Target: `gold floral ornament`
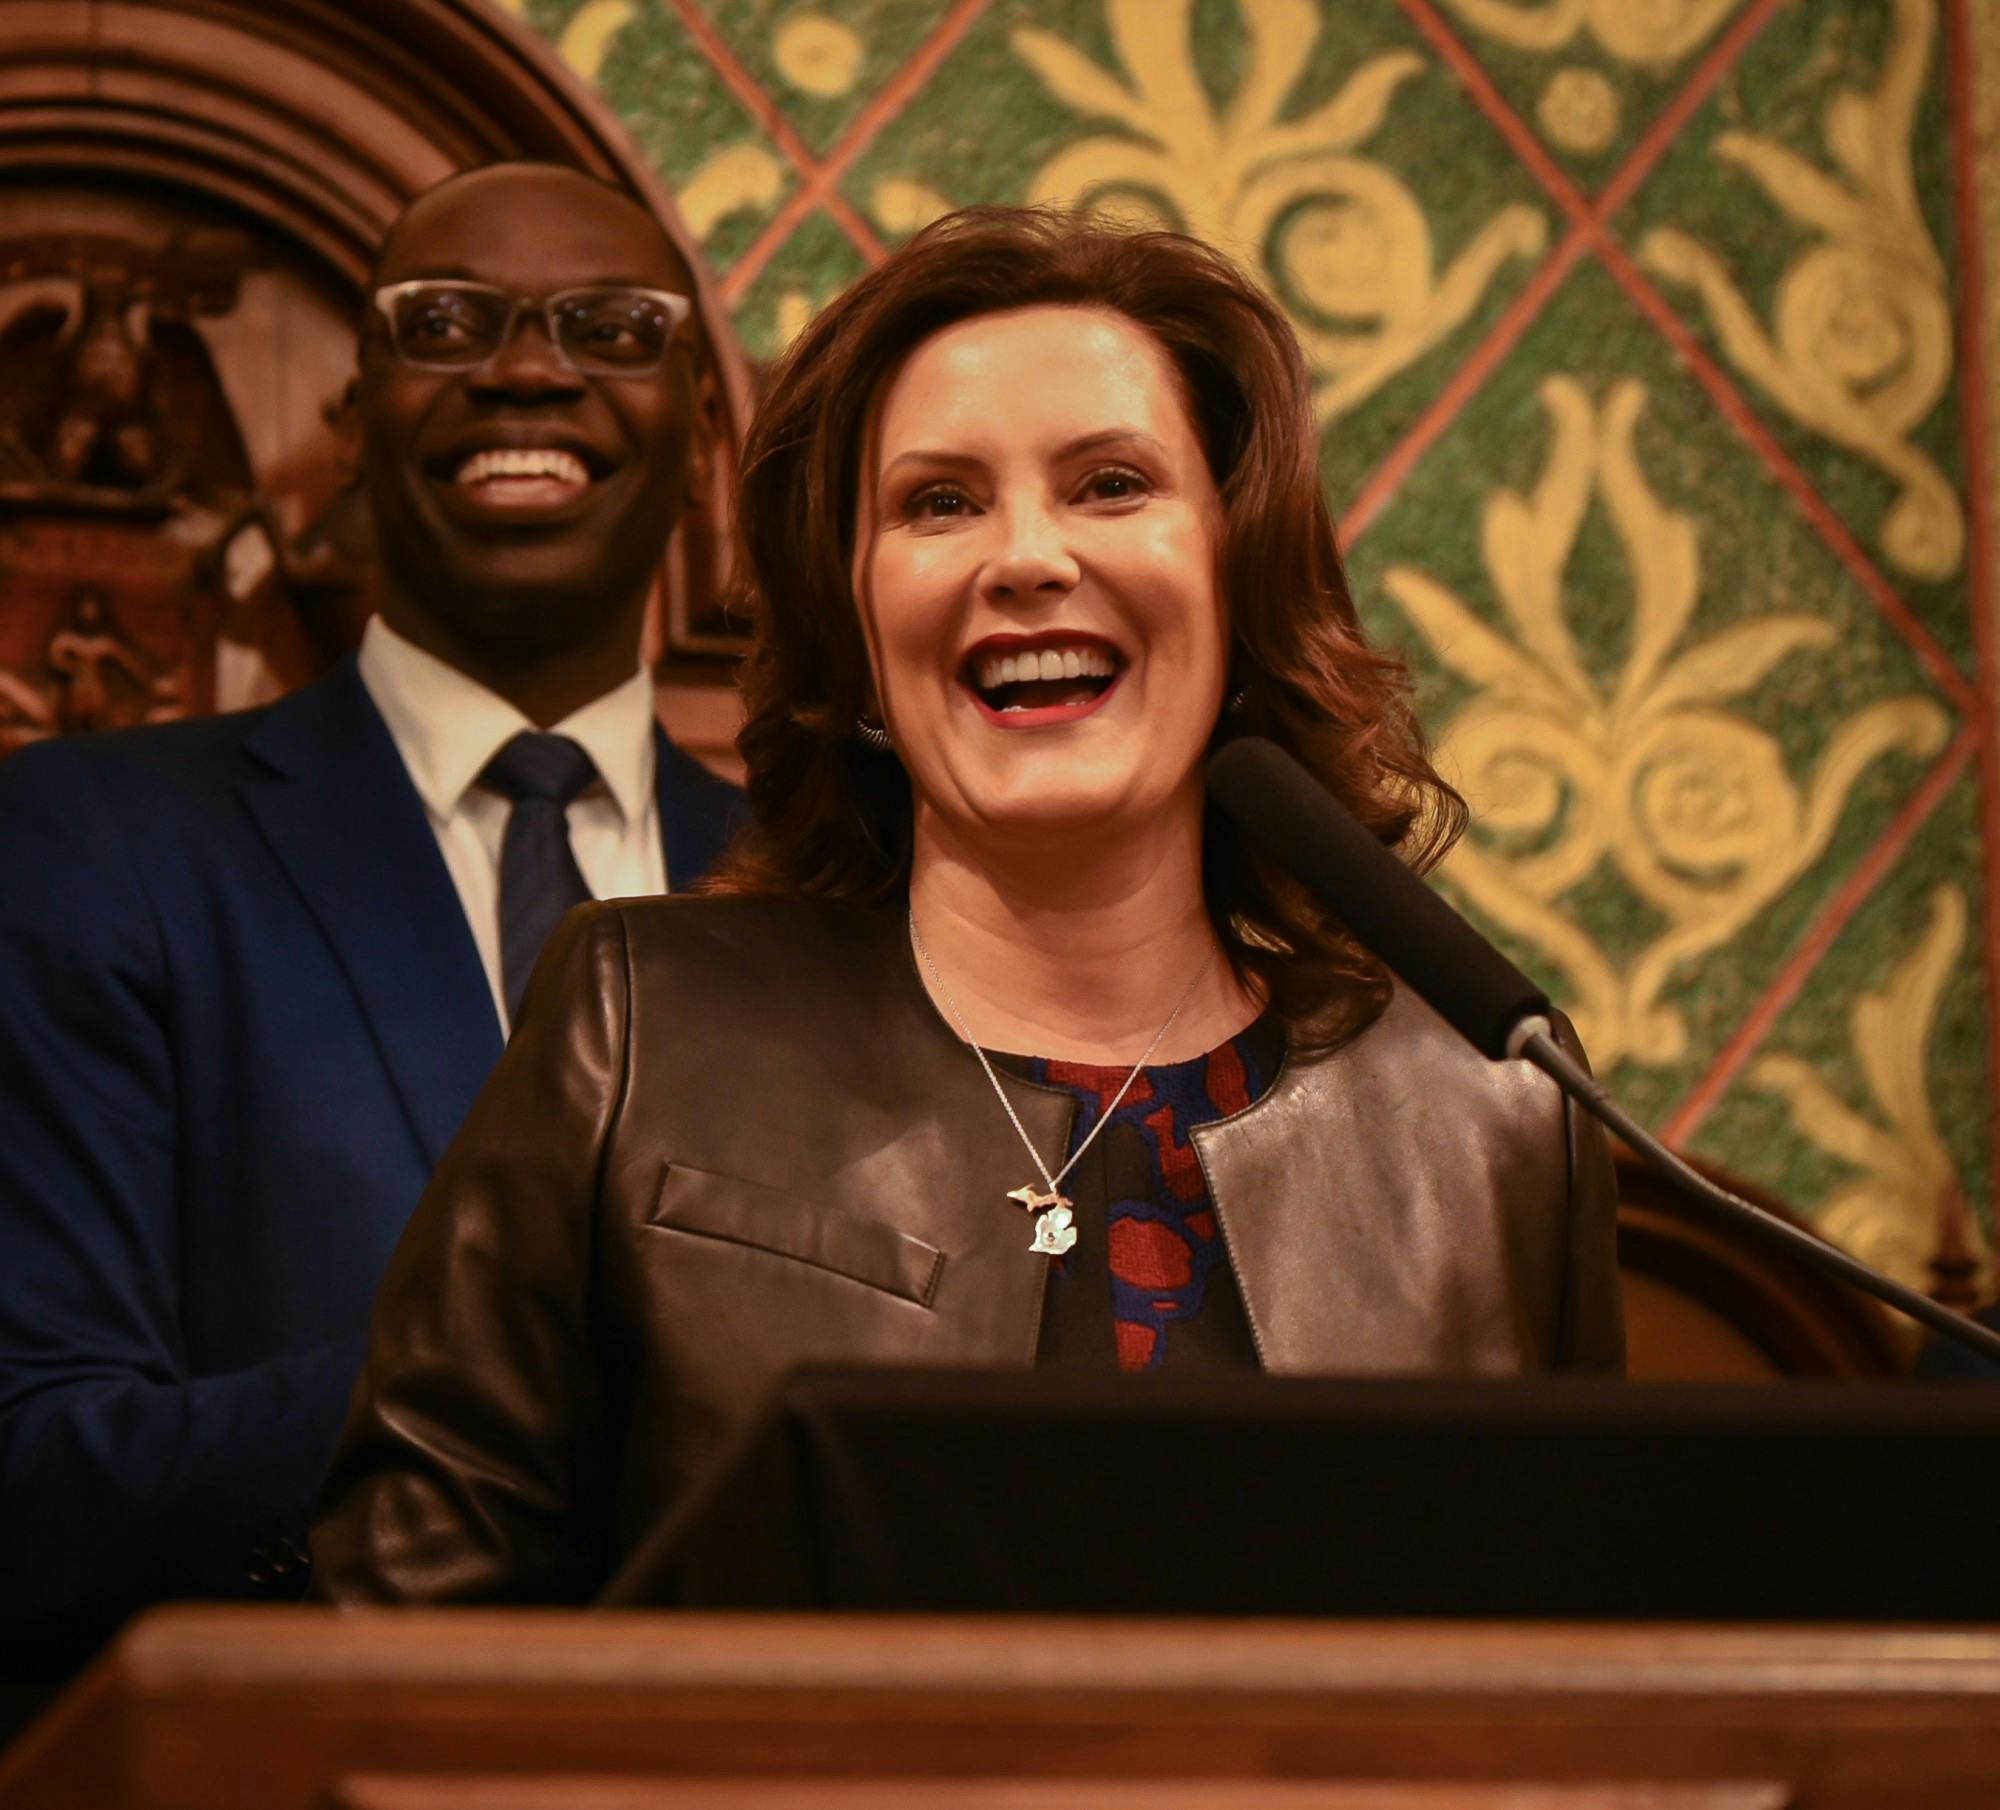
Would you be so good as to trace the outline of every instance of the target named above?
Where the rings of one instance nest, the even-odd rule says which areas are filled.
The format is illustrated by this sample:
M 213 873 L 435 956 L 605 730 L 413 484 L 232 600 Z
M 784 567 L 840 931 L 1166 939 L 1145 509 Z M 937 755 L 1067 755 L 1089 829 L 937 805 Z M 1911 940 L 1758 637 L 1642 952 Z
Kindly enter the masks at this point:
M 1445 4 L 1471 27 L 1519 51 L 1546 55 L 1566 48 L 1586 32 L 1612 57 L 1656 74 L 1666 72 L 1704 41 L 1737 6 L 1740 0 L 1549 0 L 1534 6 L 1518 0 L 1445 0 Z M 1615 90 L 1600 72 L 1585 68 L 1565 68 L 1552 74 L 1537 101 L 1536 116 L 1546 136 L 1560 149 L 1576 155 L 1598 156 L 1611 148 L 1623 126 L 1622 107 Z
M 1769 331 L 1712 249 L 1678 229 L 1658 228 L 1641 241 L 1640 258 L 1657 275 L 1696 290 L 1728 360 L 1798 423 L 1875 464 L 1901 488 L 1880 524 L 1880 542 L 1889 562 L 1915 578 L 1938 582 L 1959 570 L 1965 539 L 1962 505 L 1945 476 L 1908 438 L 1942 397 L 1953 364 L 1953 319 L 1946 270 L 1922 219 L 1909 144 L 1936 33 L 1935 0 L 1894 0 L 1893 29 L 1880 84 L 1872 93 L 1842 89 L 1825 109 L 1824 137 L 1837 177 L 1769 138 L 1732 130 L 1716 137 L 1714 155 L 1741 168 L 1800 226 L 1820 237 L 1787 268 L 1777 286 Z
M 1874 1112 L 1868 1117 L 1837 1096 L 1809 1063 L 1791 1055 L 1765 1055 L 1749 1070 L 1749 1085 L 1782 1096 L 1800 1135 L 1860 1174 L 1831 1197 L 1813 1218 L 1817 1230 L 1868 1262 L 1919 1290 L 1932 1286 L 1931 1258 L 1943 1237 L 1957 1236 L 1975 1258 L 1984 1255 L 1950 1155 L 1938 1130 L 1930 1100 L 1926 1060 L 1940 1002 L 1964 943 L 1968 913 L 1964 894 L 1947 884 L 1931 891 L 1928 926 L 1879 991 L 1864 993 L 1850 1010 L 1850 1038 Z
M 589 81 L 597 80 L 614 41 L 635 15 L 636 8 L 631 0 L 588 0 L 566 27 L 557 45 L 558 54 L 579 75 Z
M 1919 695 L 1865 707 L 1834 731 L 1803 788 L 1791 777 L 1776 739 L 1730 709 L 1790 655 L 1829 645 L 1836 629 L 1816 616 L 1782 613 L 1739 623 L 1682 649 L 1700 591 L 1696 524 L 1652 495 L 1633 448 L 1646 390 L 1634 379 L 1617 382 L 1600 411 L 1575 379 L 1555 376 L 1539 392 L 1553 431 L 1548 463 L 1530 495 L 1497 490 L 1482 510 L 1482 554 L 1506 627 L 1491 626 L 1432 577 L 1407 565 L 1390 570 L 1385 585 L 1442 662 L 1479 692 L 1444 727 L 1440 753 L 1468 797 L 1480 833 L 1459 843 L 1444 872 L 1488 919 L 1542 950 L 1568 982 L 1565 1001 L 1600 1069 L 1624 1059 L 1670 1066 L 1687 1052 L 1686 1020 L 1659 996 L 1679 966 L 1726 943 L 1821 855 L 1862 772 L 1889 750 L 1933 755 L 1948 735 L 1945 712 Z M 1626 664 L 1608 685 L 1591 676 L 1564 617 L 1564 575 L 1593 494 L 1601 497 L 1633 581 L 1633 610 Z M 1564 897 L 1607 863 L 1666 926 L 1626 965 L 1617 964 L 1564 909 Z
M 1445 0 L 1445 4 L 1470 26 L 1518 50 L 1543 54 L 1564 48 L 1586 29 L 1605 51 L 1622 61 L 1657 70 L 1671 67 L 1703 41 L 1737 6 L 1740 0 L 1547 0 L 1536 6 L 1516 0 Z
M 1107 25 L 1126 79 L 1107 71 L 1051 32 L 1023 26 L 1009 40 L 1051 95 L 1081 114 L 1116 121 L 1124 132 L 1087 138 L 1058 151 L 1030 180 L 1029 199 L 1187 230 L 1233 255 L 1282 299 L 1321 382 L 1315 396 L 1322 421 L 1351 409 L 1466 322 L 1506 262 L 1541 251 L 1547 222 L 1532 206 L 1509 204 L 1488 221 L 1440 274 L 1427 220 L 1414 195 L 1392 171 L 1355 153 L 1382 125 L 1397 88 L 1426 67 L 1411 51 L 1388 52 L 1364 63 L 1333 98 L 1294 121 L 1280 116 L 1320 37 L 1326 11 L 1309 0 L 1236 0 L 1246 31 L 1246 73 L 1224 110 L 1211 104 L 1195 67 L 1191 33 L 1192 0 L 1106 0 Z
M 839 22 L 813 13 L 794 14 L 776 29 L 772 46 L 774 61 L 783 80 L 797 91 L 822 99 L 841 96 L 852 90 L 865 65 L 866 47 L 855 31 Z
M 635 15 L 635 0 L 587 0 L 564 29 L 556 45 L 557 54 L 584 80 L 596 81 L 613 41 Z M 525 0 L 493 0 L 500 10 L 517 18 L 526 18 Z
M 746 210 L 767 211 L 775 206 L 789 182 L 786 166 L 761 143 L 745 142 L 720 148 L 709 156 L 682 185 L 677 198 L 680 214 L 698 243 L 706 245 L 722 222 L 734 214 Z M 774 355 L 786 348 L 810 320 L 815 308 L 811 297 L 802 290 L 787 287 L 777 296 L 768 350 Z
M 928 185 L 910 178 L 890 176 L 878 179 L 871 189 L 869 208 L 877 223 L 892 236 L 903 237 L 914 233 L 952 211 L 952 203 Z
M 1617 94 L 1601 73 L 1591 69 L 1574 68 L 1558 70 L 1545 86 L 1537 104 L 1537 119 L 1546 135 L 1559 148 L 1577 155 L 1597 156 L 1612 148 L 1622 127 L 1622 110 Z
M 788 182 L 786 167 L 766 146 L 753 141 L 718 148 L 682 183 L 676 200 L 683 219 L 698 242 L 705 243 L 724 219 L 744 209 L 766 210 L 776 205 Z

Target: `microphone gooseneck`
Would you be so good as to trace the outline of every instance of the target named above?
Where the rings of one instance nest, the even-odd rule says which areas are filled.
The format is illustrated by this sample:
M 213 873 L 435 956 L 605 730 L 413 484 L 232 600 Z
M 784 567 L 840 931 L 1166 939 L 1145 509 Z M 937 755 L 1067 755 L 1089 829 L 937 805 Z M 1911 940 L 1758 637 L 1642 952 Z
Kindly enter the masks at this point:
M 1267 739 L 1246 738 L 1226 744 L 1212 759 L 1208 772 L 1209 793 L 1247 833 L 1287 865 L 1306 888 L 1333 910 L 1352 933 L 1482 1053 L 1496 1060 L 1508 1055 L 1508 1035 L 1521 1018 L 1550 1011 L 1549 998 L 1331 796 L 1295 759 Z
M 1211 759 L 1208 792 L 1251 838 L 1277 859 L 1407 986 L 1489 1059 L 1529 1059 L 1581 1107 L 1702 1202 L 1767 1243 L 1778 1245 L 1936 1331 L 2000 1363 L 2000 1336 L 1879 1272 L 1802 1229 L 1709 1181 L 1632 1117 L 1554 1039 L 1547 1015 L 1551 1003 L 1539 988 L 1361 824 L 1294 757 L 1264 738 L 1243 738 L 1227 744 Z
M 1899 1283 L 1811 1233 L 1718 1186 L 1685 1161 L 1624 1110 L 1586 1070 L 1557 1045 L 1544 1026 L 1521 1039 L 1520 1054 L 1552 1077 L 1563 1090 L 1651 1163 L 1769 1244 L 1783 1247 L 1929 1327 L 2000 1362 L 2000 1336 L 1931 1299 Z

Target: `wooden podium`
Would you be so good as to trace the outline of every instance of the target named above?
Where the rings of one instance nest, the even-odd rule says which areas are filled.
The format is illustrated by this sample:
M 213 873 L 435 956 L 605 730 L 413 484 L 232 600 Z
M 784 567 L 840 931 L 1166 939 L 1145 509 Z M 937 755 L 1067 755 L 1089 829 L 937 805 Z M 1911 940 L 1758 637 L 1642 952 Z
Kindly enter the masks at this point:
M 1989 1810 L 2000 1801 L 2000 1630 L 731 1616 L 620 1612 L 350 1612 L 176 1607 L 142 1617 L 0 1765 L 3 1810 L 918 1810 L 1185 1810 L 1213 1804 L 1252 1810 Z

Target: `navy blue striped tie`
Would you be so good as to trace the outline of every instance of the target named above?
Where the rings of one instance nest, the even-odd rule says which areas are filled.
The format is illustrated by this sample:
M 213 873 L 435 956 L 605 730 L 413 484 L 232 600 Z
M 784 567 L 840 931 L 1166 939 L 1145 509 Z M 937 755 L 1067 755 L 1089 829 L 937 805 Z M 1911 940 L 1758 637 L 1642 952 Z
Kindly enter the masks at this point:
M 593 762 L 582 746 L 566 736 L 526 731 L 516 734 L 484 767 L 477 783 L 512 801 L 502 844 L 499 869 L 499 907 L 503 986 L 511 1025 L 518 1017 L 529 975 L 550 934 L 567 910 L 591 898 L 570 846 L 566 806 L 599 776 Z

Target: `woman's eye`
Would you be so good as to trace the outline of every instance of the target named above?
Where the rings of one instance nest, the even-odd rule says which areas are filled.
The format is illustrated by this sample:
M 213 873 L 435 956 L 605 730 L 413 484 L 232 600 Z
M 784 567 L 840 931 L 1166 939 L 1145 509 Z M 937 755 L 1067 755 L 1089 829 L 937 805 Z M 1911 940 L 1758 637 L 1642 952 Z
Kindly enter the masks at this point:
M 1148 493 L 1150 487 L 1141 473 L 1125 468 L 1108 468 L 1090 475 L 1083 487 L 1082 494 L 1089 500 L 1111 502 L 1133 500 Z
M 909 499 L 904 508 L 905 516 L 920 520 L 943 520 L 954 519 L 970 513 L 972 503 L 962 492 L 946 486 L 933 486 L 919 491 Z

